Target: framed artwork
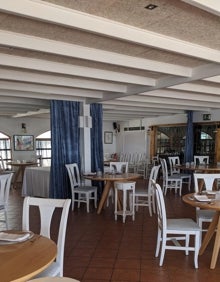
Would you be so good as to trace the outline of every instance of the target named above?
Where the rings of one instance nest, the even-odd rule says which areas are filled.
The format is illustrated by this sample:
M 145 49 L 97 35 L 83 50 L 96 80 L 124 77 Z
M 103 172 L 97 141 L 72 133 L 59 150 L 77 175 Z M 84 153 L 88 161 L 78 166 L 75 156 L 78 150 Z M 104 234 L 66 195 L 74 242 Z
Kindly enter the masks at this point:
M 113 132 L 107 131 L 105 131 L 104 134 L 104 143 L 107 144 L 112 144 L 113 142 Z
M 32 135 L 16 135 L 12 136 L 14 137 L 14 150 L 19 151 L 33 151 L 34 149 L 34 136 Z

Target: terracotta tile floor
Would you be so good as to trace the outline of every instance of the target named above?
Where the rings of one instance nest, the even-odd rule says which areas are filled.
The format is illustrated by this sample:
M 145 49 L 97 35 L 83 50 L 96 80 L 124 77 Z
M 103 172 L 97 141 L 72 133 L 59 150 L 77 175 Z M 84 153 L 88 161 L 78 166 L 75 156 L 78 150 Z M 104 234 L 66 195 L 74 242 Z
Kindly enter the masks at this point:
M 157 223 L 156 216 L 150 217 L 147 208 L 140 208 L 136 215 L 134 223 L 129 216 L 124 225 L 120 217 L 115 222 L 113 214 L 113 208 L 111 204 L 99 215 L 96 214 L 96 210 L 92 209 L 90 213 L 86 213 L 85 206 L 81 206 L 80 210 L 70 211 L 69 215 L 65 249 L 64 276 L 72 277 L 83 282 L 93 282 L 98 281 L 105 282 L 109 281 L 116 282 L 145 282 L 143 281 L 152 282 L 183 282 L 187 281 L 196 282 L 214 282 L 219 281 L 220 275 L 220 257 L 218 260 L 215 270 L 210 270 L 209 267 L 213 242 L 199 259 L 199 269 L 195 271 L 193 261 L 193 252 L 187 256 L 181 251 L 167 251 L 165 255 L 164 265 L 160 268 L 159 263 L 159 259 L 154 257 L 157 229 Z M 181 202 L 181 197 L 169 191 L 166 197 L 167 212 L 169 217 L 195 217 L 195 209 Z M 21 229 L 21 211 L 23 200 L 20 196 L 21 192 L 19 189 L 15 191 L 11 191 L 9 207 L 9 221 L 10 229 Z M 35 226 L 40 225 L 33 216 L 33 221 Z M 142 180 L 138 182 L 138 187 L 145 184 Z

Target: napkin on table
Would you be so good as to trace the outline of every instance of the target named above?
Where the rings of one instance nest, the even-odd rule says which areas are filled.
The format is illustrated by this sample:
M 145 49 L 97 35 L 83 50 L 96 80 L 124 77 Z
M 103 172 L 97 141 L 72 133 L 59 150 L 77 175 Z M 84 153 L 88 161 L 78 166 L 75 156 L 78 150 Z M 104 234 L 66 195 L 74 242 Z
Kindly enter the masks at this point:
M 0 232 L 0 241 L 4 241 L 19 242 L 29 238 L 30 237 L 30 233 L 26 232 L 28 233 L 19 233 L 21 234 L 17 233 L 18 234 L 14 233 Z

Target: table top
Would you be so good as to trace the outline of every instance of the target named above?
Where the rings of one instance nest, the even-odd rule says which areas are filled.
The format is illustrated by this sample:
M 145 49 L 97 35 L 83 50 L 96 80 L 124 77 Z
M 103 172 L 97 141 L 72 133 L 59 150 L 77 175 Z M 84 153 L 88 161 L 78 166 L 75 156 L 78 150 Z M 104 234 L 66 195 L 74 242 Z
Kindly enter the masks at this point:
M 217 164 L 201 165 L 194 165 L 190 166 L 192 165 L 187 166 L 184 164 L 182 165 L 176 165 L 175 168 L 184 170 L 199 171 L 205 171 L 209 172 L 214 171 L 212 172 L 216 171 L 220 171 L 220 166 L 216 165 Z
M 28 166 L 37 165 L 37 163 L 35 162 L 19 162 L 21 163 L 14 161 L 10 162 L 7 162 L 7 165 L 18 166 Z
M 105 173 L 100 176 L 94 175 L 84 175 L 84 178 L 92 180 L 101 181 L 118 181 L 129 180 L 136 179 L 141 177 L 141 175 L 136 173 L 121 173 L 115 174 Z
M 26 281 L 31 278 L 45 269 L 53 262 L 56 257 L 57 251 L 57 247 L 55 243 L 48 238 L 35 234 L 32 238 L 23 242 L 17 242 L 12 244 L 8 244 L 0 245 L 0 266 L 1 280 L 2 282 L 13 281 Z
M 182 200 L 186 203 L 192 206 L 197 207 L 204 209 L 206 209 L 220 211 L 220 200 L 216 200 L 215 197 L 215 195 L 207 195 L 210 200 L 210 202 L 201 202 L 195 199 L 194 196 L 197 193 L 189 193 L 191 194 L 187 194 L 182 197 Z
M 41 278 L 34 279 L 32 280 L 28 280 L 31 282 L 31 281 L 36 282 L 79 282 L 81 281 L 72 278 L 66 277 L 43 277 Z

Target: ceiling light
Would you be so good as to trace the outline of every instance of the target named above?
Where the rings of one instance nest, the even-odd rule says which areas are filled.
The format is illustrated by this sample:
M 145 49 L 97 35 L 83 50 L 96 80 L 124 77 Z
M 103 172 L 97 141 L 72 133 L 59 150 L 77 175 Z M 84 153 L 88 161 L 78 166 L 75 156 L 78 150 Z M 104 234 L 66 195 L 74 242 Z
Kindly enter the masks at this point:
M 149 10 L 152 10 L 156 8 L 157 6 L 158 8 L 158 6 L 154 4 L 150 4 L 145 7 L 145 8 Z

